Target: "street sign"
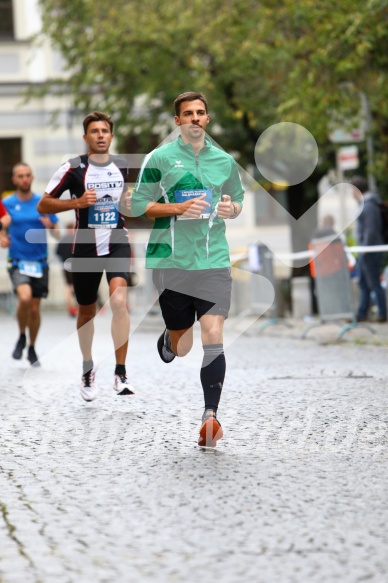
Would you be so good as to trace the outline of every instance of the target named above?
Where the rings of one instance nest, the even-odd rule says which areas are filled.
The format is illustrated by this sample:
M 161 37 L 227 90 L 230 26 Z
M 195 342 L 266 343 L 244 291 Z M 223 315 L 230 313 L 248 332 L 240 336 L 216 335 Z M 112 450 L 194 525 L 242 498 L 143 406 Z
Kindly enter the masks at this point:
M 355 169 L 359 167 L 359 163 L 358 150 L 357 146 L 346 146 L 348 147 L 343 147 L 338 150 L 337 155 L 337 165 L 338 169 L 343 171 Z
M 347 130 L 343 128 L 337 129 L 333 131 L 329 134 L 329 138 L 331 142 L 336 143 L 344 143 L 361 142 L 365 140 L 365 133 L 364 128 L 360 127 L 353 130 Z
M 358 113 L 350 117 L 337 112 L 332 112 L 328 124 L 329 138 L 332 143 L 352 143 L 365 141 L 367 129 L 367 116 L 366 105 L 360 93 L 360 105 Z

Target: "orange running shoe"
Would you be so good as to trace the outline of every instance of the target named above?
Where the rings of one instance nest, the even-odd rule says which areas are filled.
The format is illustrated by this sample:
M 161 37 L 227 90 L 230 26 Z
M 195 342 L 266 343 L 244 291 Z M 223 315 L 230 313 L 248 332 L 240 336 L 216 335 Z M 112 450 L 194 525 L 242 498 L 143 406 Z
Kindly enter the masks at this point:
M 223 431 L 214 411 L 210 409 L 206 409 L 204 413 L 202 419 L 202 425 L 200 429 L 200 436 L 197 444 L 201 447 L 216 447 L 217 441 L 223 437 Z
M 68 312 L 71 317 L 76 317 L 78 314 L 78 306 L 72 306 L 68 308 Z

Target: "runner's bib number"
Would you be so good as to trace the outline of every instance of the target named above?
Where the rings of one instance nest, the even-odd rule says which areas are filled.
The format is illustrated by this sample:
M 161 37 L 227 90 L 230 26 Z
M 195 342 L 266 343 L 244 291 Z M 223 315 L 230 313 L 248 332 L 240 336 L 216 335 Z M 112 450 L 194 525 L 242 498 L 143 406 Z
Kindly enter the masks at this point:
M 114 202 L 104 199 L 97 199 L 96 203 L 93 206 L 89 207 L 88 216 L 88 227 L 93 228 L 116 228 L 118 223 L 119 217 L 118 211 Z
M 180 203 L 186 202 L 188 200 L 199 197 L 203 195 L 206 195 L 204 200 L 210 204 L 210 206 L 205 208 L 199 218 L 200 219 L 209 219 L 211 213 L 212 197 L 212 189 L 196 189 L 194 190 L 178 190 L 174 192 L 175 202 Z M 176 220 L 187 220 L 192 219 L 197 220 L 193 217 L 187 217 L 182 215 L 178 215 Z
M 35 261 L 28 261 L 22 260 L 18 262 L 18 268 L 20 273 L 27 276 L 37 278 L 41 278 L 43 275 L 42 263 Z

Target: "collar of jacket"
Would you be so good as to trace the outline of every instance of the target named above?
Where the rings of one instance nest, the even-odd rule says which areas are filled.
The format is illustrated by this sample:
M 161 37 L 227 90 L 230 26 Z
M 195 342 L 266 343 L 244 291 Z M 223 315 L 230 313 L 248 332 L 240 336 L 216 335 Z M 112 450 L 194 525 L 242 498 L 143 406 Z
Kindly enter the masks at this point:
M 185 143 L 180 135 L 177 139 L 179 146 L 183 149 L 187 151 L 190 150 L 194 154 L 193 146 L 189 143 Z M 212 147 L 212 143 L 210 139 L 205 134 L 205 143 L 204 147 L 199 151 L 201 151 L 205 149 L 210 149 L 208 148 Z

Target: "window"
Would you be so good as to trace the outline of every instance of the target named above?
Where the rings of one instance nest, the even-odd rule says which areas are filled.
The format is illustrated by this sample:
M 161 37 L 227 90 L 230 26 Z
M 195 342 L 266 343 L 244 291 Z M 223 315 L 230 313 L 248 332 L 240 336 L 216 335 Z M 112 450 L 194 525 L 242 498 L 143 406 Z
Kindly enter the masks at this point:
M 13 13 L 12 0 L 0 0 L 0 39 L 9 39 L 14 38 L 14 32 Z
M 5 138 L 0 140 L 0 196 L 4 193 L 14 192 L 15 188 L 12 182 L 12 169 L 14 165 L 21 161 L 21 138 Z

